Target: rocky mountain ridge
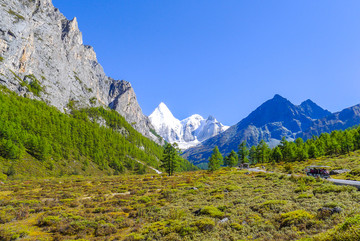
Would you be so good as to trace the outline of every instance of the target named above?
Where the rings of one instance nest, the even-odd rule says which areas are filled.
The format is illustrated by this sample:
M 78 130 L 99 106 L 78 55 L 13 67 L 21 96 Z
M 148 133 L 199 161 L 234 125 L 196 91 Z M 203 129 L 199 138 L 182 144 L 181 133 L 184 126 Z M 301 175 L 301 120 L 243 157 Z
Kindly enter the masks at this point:
M 344 130 L 360 124 L 360 104 L 345 109 L 339 112 L 334 113 L 323 118 L 315 120 L 309 128 L 305 131 L 296 136 L 304 139 L 308 139 L 315 135 L 317 136 L 324 132 L 329 133 L 335 130 Z
M 153 128 L 147 116 L 144 115 L 137 101 L 135 93 L 130 83 L 122 80 L 115 80 L 107 76 L 102 67 L 97 61 L 96 54 L 92 47 L 83 44 L 82 35 L 78 27 L 77 19 L 68 20 L 58 9 L 53 6 L 51 0 L 0 0 L 0 14 L 2 18 L 0 22 L 0 83 L 21 96 L 42 100 L 64 112 L 68 111 L 68 105 L 72 104 L 79 107 L 102 106 L 107 106 L 117 111 L 139 132 L 155 141 L 160 141 L 153 133 Z
M 179 147 L 184 150 L 190 147 L 195 146 L 206 140 L 211 137 L 215 136 L 220 133 L 228 129 L 228 126 L 225 126 L 214 118 L 215 117 L 210 116 L 206 119 L 199 115 L 195 114 L 181 121 L 174 117 L 170 110 L 164 103 L 160 103 L 158 107 L 153 111 L 149 118 L 157 133 L 161 136 L 168 142 L 173 143 L 177 143 Z
M 305 101 L 299 105 L 295 105 L 285 98 L 279 95 L 275 95 L 272 99 L 268 100 L 251 113 L 245 118 L 224 132 L 205 141 L 198 146 L 187 149 L 184 153 L 184 157 L 197 164 L 207 161 L 214 147 L 218 146 L 222 154 L 227 154 L 232 150 L 237 150 L 238 146 L 242 141 L 246 141 L 249 146 L 257 145 L 261 140 L 265 140 L 271 148 L 276 146 L 284 136 L 287 140 L 292 141 L 305 132 L 320 118 L 325 118 L 331 116 L 331 112 L 325 110 L 310 100 Z

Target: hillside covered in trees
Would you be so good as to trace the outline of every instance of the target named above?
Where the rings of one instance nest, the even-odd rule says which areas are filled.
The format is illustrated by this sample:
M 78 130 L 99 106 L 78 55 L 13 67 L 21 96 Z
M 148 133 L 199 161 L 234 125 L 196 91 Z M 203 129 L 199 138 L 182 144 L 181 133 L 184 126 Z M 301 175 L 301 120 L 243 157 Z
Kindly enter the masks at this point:
M 101 107 L 95 108 L 75 109 L 72 102 L 69 102 L 69 113 L 65 114 L 41 101 L 33 100 L 18 96 L 4 87 L 1 87 L 0 96 L 0 174 L 4 180 L 8 176 L 59 176 L 67 174 L 81 174 L 85 175 L 96 174 L 118 174 L 128 172 L 145 173 L 147 168 L 136 161 L 138 160 L 150 166 L 157 168 L 161 165 L 160 161 L 164 148 L 146 138 L 131 127 L 120 114 L 114 111 L 105 109 Z M 194 166 L 182 158 L 178 170 L 195 170 Z

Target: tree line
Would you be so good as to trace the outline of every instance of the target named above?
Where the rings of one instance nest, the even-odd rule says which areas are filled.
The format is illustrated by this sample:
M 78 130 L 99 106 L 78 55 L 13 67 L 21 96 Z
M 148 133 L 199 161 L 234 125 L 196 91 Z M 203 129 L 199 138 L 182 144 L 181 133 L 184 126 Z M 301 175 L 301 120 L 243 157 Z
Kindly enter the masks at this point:
M 335 155 L 348 154 L 353 151 L 360 149 L 360 126 L 355 127 L 344 130 L 336 130 L 329 133 L 323 133 L 319 136 L 313 136 L 312 138 L 305 141 L 301 138 L 298 138 L 294 141 L 288 141 L 284 136 L 277 147 L 270 148 L 267 143 L 262 139 L 258 145 L 253 146 L 249 149 L 245 140 L 238 147 L 237 153 L 233 150 L 223 158 L 217 146 L 213 149 L 213 153 L 209 159 L 209 170 L 217 170 L 221 165 L 233 167 L 243 163 L 248 163 L 253 164 L 274 162 L 272 163 L 285 162 L 304 161 L 310 158 L 314 158 Z

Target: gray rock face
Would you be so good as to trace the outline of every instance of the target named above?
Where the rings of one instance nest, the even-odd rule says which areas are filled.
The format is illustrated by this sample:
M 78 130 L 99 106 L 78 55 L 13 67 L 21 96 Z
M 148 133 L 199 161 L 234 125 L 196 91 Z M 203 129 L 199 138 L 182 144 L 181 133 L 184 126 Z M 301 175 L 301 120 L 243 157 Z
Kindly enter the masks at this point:
M 154 129 L 151 124 L 149 118 L 143 114 L 141 109 L 137 101 L 135 93 L 130 83 L 125 81 L 112 81 L 112 84 L 110 85 L 109 98 L 109 107 L 115 110 L 123 116 L 135 129 L 140 130 L 142 134 L 154 140 L 162 142 L 162 140 L 158 140 L 158 138 L 151 132 L 151 128 Z
M 53 6 L 51 0 L 0 0 L 0 84 L 4 85 L 20 95 L 42 100 L 65 112 L 70 101 L 79 107 L 100 106 L 109 106 L 119 112 L 129 123 L 133 123 L 133 127 L 145 136 L 158 140 L 150 131 L 152 127 L 147 117 L 143 115 L 140 107 L 137 102 L 134 91 L 129 83 L 125 81 L 114 80 L 106 76 L 102 67 L 97 60 L 96 54 L 91 46 L 83 45 L 82 35 L 78 28 L 77 19 L 68 20 Z M 35 77 L 43 88 L 38 97 L 28 89 Z

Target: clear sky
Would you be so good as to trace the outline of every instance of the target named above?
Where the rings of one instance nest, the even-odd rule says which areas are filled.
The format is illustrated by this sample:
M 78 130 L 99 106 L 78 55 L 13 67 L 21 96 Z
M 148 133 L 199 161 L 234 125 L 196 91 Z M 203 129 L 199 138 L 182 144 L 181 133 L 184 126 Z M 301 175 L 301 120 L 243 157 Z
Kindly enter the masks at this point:
M 275 0 L 224 0 L 103 0 L 53 0 L 54 5 L 68 18 L 77 17 L 85 44 L 92 45 L 106 74 L 116 79 L 123 79 L 131 82 L 144 113 L 148 116 L 162 100 L 180 120 L 196 113 L 206 117 L 211 114 L 224 124 L 231 125 L 236 123 L 246 116 L 258 106 L 275 94 L 279 94 L 296 104 L 308 99 L 333 112 L 360 103 L 360 1 L 356 0 L 315 0 L 287 1 Z

